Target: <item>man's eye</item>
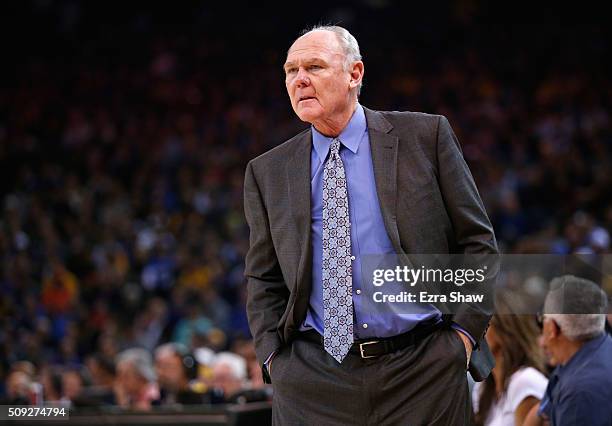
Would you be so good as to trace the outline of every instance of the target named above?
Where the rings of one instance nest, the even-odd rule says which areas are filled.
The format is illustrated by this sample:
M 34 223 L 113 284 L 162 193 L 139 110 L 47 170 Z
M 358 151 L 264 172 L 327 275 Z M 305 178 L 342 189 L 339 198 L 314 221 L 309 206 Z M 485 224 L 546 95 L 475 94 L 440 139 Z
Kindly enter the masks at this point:
M 316 70 L 321 69 L 323 68 L 319 65 L 311 65 L 309 68 L 312 70 Z
M 296 68 L 288 68 L 290 69 L 286 69 L 286 74 L 292 74 L 296 72 Z

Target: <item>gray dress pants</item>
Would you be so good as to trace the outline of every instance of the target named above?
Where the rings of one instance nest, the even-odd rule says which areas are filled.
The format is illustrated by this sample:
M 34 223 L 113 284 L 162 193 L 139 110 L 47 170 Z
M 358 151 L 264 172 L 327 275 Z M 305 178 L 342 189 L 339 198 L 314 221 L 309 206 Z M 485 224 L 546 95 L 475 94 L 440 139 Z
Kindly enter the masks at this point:
M 340 365 L 327 353 L 319 343 L 298 338 L 282 349 L 273 360 L 271 376 L 274 391 L 273 402 L 273 425 L 281 426 L 300 425 L 314 426 L 351 425 L 404 425 L 408 426 L 425 425 L 468 425 L 471 421 L 471 409 L 466 371 L 466 357 L 463 343 L 455 331 L 449 328 L 437 330 L 415 344 L 396 352 L 369 359 L 362 359 L 358 354 L 349 353 Z

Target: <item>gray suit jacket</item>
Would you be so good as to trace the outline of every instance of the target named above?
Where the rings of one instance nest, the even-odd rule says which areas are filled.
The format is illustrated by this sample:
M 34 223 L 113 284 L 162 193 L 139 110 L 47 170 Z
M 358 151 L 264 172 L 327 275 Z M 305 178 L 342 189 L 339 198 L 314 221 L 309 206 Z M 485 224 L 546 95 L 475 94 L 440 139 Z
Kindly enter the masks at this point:
M 380 112 L 364 108 L 368 127 L 376 186 L 386 230 L 397 254 L 478 253 L 498 253 L 493 230 L 471 174 L 465 162 L 458 142 L 446 118 L 442 116 L 408 112 Z M 312 286 L 311 209 L 310 163 L 312 140 L 311 130 L 307 129 L 289 140 L 249 162 L 245 176 L 244 192 L 245 212 L 250 231 L 250 248 L 247 255 L 245 272 L 248 282 L 247 313 L 259 361 L 263 363 L 270 354 L 292 340 L 305 318 Z M 479 306 L 465 305 L 451 318 L 480 342 L 479 349 L 488 351 L 483 338 L 492 312 Z M 480 375 L 487 375 L 492 365 L 489 356 L 484 364 L 477 350 L 473 358 Z

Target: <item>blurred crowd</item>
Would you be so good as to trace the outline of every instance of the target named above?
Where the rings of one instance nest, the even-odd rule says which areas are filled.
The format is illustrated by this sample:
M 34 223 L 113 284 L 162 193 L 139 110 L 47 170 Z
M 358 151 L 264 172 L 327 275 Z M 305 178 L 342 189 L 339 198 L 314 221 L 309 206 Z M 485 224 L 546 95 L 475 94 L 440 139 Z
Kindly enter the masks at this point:
M 285 92 L 281 67 L 286 49 L 299 29 L 269 28 L 250 37 L 214 26 L 211 14 L 185 6 L 184 17 L 168 16 L 170 30 L 142 11 L 128 11 L 122 25 L 107 31 L 103 24 L 90 28 L 86 6 L 64 6 L 54 2 L 26 2 L 32 9 L 32 23 L 43 25 L 35 45 L 25 37 L 15 53 L 14 70 L 2 81 L 0 105 L 0 399 L 37 398 L 40 385 L 44 399 L 76 404 L 112 404 L 141 409 L 164 403 L 258 400 L 269 396 L 261 381 L 246 320 L 243 261 L 248 245 L 248 232 L 242 210 L 242 184 L 245 162 L 304 128 L 293 115 Z M 543 58 L 546 45 L 522 43 L 528 36 L 507 37 L 502 26 L 488 38 L 481 38 L 479 17 L 449 8 L 450 26 L 465 39 L 416 25 L 412 36 L 432 43 L 396 36 L 383 51 L 376 44 L 387 35 L 373 26 L 347 25 L 360 41 L 367 70 L 361 103 L 371 108 L 413 110 L 447 115 L 461 143 L 504 252 L 511 253 L 609 253 L 612 228 L 612 87 L 603 62 L 609 47 L 594 31 Z M 541 28 L 541 39 L 562 44 L 553 29 Z M 443 47 L 439 39 L 453 39 L 455 44 Z M 564 38 L 575 39 L 570 28 Z M 381 15 L 399 13 L 391 8 Z
M 138 347 L 123 350 L 113 357 L 97 352 L 86 355 L 83 363 L 59 364 L 44 362 L 38 367 L 28 360 L 13 362 L 8 372 L 1 404 L 12 405 L 50 403 L 71 408 L 117 406 L 127 410 L 146 411 L 162 406 L 229 404 L 239 404 L 271 400 L 271 389 L 264 386 L 250 340 L 237 340 L 229 351 L 216 352 L 206 347 L 197 348 L 192 352 L 184 345 L 175 342 L 162 344 L 152 351 Z

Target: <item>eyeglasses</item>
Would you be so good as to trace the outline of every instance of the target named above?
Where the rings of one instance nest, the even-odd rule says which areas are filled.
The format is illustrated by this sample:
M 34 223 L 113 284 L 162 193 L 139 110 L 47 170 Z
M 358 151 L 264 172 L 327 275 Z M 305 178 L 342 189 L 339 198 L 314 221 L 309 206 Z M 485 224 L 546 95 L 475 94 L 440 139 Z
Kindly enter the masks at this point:
M 544 318 L 544 314 L 541 312 L 543 311 L 537 311 L 535 319 L 536 319 L 536 323 L 540 330 L 544 329 L 543 328 Z

